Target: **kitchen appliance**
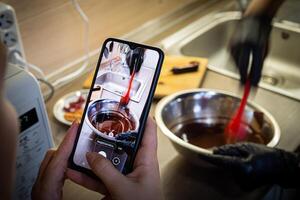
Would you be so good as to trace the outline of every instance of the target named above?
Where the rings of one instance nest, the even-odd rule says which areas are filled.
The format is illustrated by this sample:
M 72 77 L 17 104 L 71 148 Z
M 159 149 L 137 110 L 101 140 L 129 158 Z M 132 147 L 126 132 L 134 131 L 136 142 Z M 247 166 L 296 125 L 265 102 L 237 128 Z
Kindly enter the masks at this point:
M 176 129 L 182 127 L 186 124 L 192 122 L 201 123 L 209 125 L 220 123 L 228 123 L 237 109 L 241 100 L 236 96 L 227 92 L 209 89 L 196 89 L 192 90 L 188 90 L 179 92 L 164 98 L 158 104 L 156 108 L 155 115 L 156 121 L 161 131 L 170 139 L 176 150 L 189 160 L 197 164 L 203 163 L 200 155 L 210 156 L 212 152 L 211 148 L 207 148 L 196 145 L 190 143 L 191 138 L 182 137 L 185 135 L 175 135 Z M 249 128 L 256 113 L 263 113 L 261 133 L 263 135 L 267 135 L 267 146 L 271 147 L 275 147 L 279 141 L 280 137 L 280 129 L 276 121 L 270 113 L 260 106 L 252 102 L 248 101 L 244 114 L 243 123 L 247 124 Z M 195 130 L 198 135 L 203 134 L 203 132 L 199 131 Z M 215 140 L 219 138 L 215 137 L 212 139 Z
M 40 164 L 43 159 L 46 152 L 49 148 L 53 147 L 53 141 L 44 102 L 38 82 L 31 74 L 20 67 L 9 63 L 8 66 L 5 77 L 5 82 L 6 96 L 16 110 L 19 117 L 20 125 L 20 131 L 18 138 L 16 164 L 16 177 L 15 184 L 14 199 L 31 199 L 31 189 L 37 176 Z

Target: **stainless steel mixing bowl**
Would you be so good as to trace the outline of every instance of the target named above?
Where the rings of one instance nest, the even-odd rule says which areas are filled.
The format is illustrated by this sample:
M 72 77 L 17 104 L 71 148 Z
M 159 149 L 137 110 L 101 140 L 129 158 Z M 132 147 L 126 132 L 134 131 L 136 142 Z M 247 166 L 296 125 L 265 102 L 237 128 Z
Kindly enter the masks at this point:
M 99 113 L 114 113 L 120 116 L 121 117 L 126 118 L 130 123 L 134 123 L 134 130 L 130 130 L 132 131 L 137 131 L 139 127 L 139 120 L 135 114 L 128 108 L 127 107 L 119 106 L 119 102 L 114 100 L 108 99 L 100 99 L 89 103 L 86 116 L 85 121 L 88 125 L 93 131 L 95 133 L 98 135 L 110 140 L 115 140 L 115 136 L 110 136 L 98 130 L 92 123 L 92 122 L 96 117 Z M 129 131 L 129 130 L 124 130 L 124 132 Z
M 217 122 L 221 119 L 229 121 L 240 104 L 241 99 L 233 94 L 223 91 L 208 89 L 196 89 L 194 90 L 186 90 L 166 97 L 159 102 L 155 111 L 155 116 L 158 126 L 162 132 L 164 134 L 170 139 L 174 146 L 180 153 L 193 159 L 199 154 L 203 154 L 207 155 L 212 154 L 212 150 L 204 148 L 188 143 L 171 131 L 176 127 L 183 125 L 187 122 L 196 121 L 200 121 L 206 124 L 213 124 Z M 268 134 L 270 139 L 266 146 L 273 147 L 279 142 L 280 136 L 280 129 L 277 123 L 271 114 L 266 110 L 260 106 L 248 100 L 248 103 L 245 109 L 245 113 L 243 121 L 247 124 L 253 119 L 254 113 L 256 111 L 264 113 L 264 119 L 263 124 L 268 124 L 268 131 L 261 134 Z

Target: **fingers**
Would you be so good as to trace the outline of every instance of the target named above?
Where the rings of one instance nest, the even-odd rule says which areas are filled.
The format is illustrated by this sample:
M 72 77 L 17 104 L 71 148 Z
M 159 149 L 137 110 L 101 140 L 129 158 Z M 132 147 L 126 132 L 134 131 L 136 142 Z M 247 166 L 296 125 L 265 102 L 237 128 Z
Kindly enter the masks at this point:
M 87 152 L 86 156 L 88 163 L 95 175 L 99 177 L 102 181 L 109 191 L 110 193 L 114 193 L 111 190 L 117 189 L 115 188 L 120 187 L 125 184 L 126 184 L 126 181 L 124 175 L 119 172 L 112 164 L 109 160 L 95 152 Z
M 41 179 L 42 178 L 44 173 L 47 168 L 48 165 L 51 161 L 54 155 L 55 151 L 56 150 L 50 149 L 52 150 L 48 150 L 44 158 L 44 159 L 41 164 L 40 167 L 38 175 L 38 179 Z
M 78 126 L 79 125 L 74 122 L 72 126 L 68 131 L 68 132 L 60 146 L 56 151 L 52 150 L 48 151 L 41 165 L 38 178 L 35 183 L 32 195 L 37 197 L 37 199 L 43 199 L 37 196 L 47 196 L 47 193 L 52 195 L 54 198 L 61 196 L 62 188 L 64 184 L 65 178 L 65 172 L 67 168 L 68 159 L 71 152 L 72 148 L 75 138 Z
M 136 158 L 134 163 L 134 167 L 138 166 L 139 165 L 151 165 L 154 163 L 152 162 L 157 162 L 157 129 L 156 124 L 152 118 L 151 120 L 150 116 L 147 121 L 145 129 L 141 143 L 140 147 L 138 150 Z
M 241 165 L 242 159 L 236 158 L 238 157 L 234 157 L 219 155 L 211 154 L 207 155 L 199 154 L 198 156 L 199 158 L 217 166 L 220 167 L 228 169 L 239 169 Z
M 253 51 L 253 58 L 250 74 L 251 85 L 256 86 L 257 86 L 261 78 L 262 70 L 265 57 L 266 49 L 265 45 L 264 47 L 256 47 Z
M 242 43 L 240 44 L 235 44 L 231 49 L 231 54 L 239 71 L 241 80 L 241 81 L 244 85 L 246 81 L 248 76 L 248 68 L 250 56 L 251 51 L 250 47 L 247 46 L 247 44 Z
M 72 126 L 68 130 L 66 135 L 59 147 L 58 146 L 57 152 L 55 158 L 56 159 L 62 161 L 67 161 L 72 151 L 76 136 L 79 124 L 77 122 L 73 122 Z
M 219 147 L 214 149 L 213 152 L 214 154 L 219 155 L 230 156 L 241 157 L 247 157 L 249 154 L 245 147 L 243 146 L 244 144 L 231 144 L 222 146 Z
M 104 185 L 99 181 L 92 178 L 82 173 L 71 169 L 67 169 L 66 174 L 67 178 L 68 178 L 74 182 L 90 190 L 92 190 L 100 193 L 104 195 L 107 194 L 108 194 L 108 192 Z
M 46 165 L 47 170 L 47 173 L 51 173 L 51 177 L 47 174 L 41 174 L 44 176 L 54 180 L 54 181 L 58 182 L 57 179 L 61 182 L 65 181 L 64 180 L 64 176 L 66 168 L 67 170 L 68 159 L 71 153 L 74 141 L 76 136 L 78 125 L 78 124 L 74 122 L 68 131 L 64 139 L 56 151 L 51 152 L 49 153 L 53 156 L 52 157 L 51 159 L 46 158 L 48 159 L 44 162 L 48 162 L 47 167 Z M 46 169 L 43 168 L 43 170 L 46 170 Z
M 157 127 L 155 121 L 150 117 L 148 117 L 146 124 L 146 125 L 143 137 L 141 144 L 141 147 L 143 147 L 147 149 L 147 150 L 154 151 L 152 150 L 156 151 L 157 149 Z
M 231 145 L 223 145 L 225 146 L 221 146 L 217 148 L 213 149 L 213 154 L 218 155 L 236 156 L 237 157 L 241 156 L 239 151 L 235 148 L 231 147 Z
M 241 78 L 241 82 L 244 84 L 245 84 L 248 77 L 248 69 L 250 56 L 251 50 L 249 47 L 245 47 L 241 49 L 240 52 L 238 59 L 238 66 Z

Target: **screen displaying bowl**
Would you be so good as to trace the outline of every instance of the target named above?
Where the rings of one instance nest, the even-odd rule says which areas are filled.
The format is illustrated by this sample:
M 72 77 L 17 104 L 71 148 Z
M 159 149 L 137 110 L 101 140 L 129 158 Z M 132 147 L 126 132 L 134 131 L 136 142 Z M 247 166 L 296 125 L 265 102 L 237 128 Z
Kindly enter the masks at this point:
M 87 122 L 89 126 L 93 129 L 96 134 L 103 136 L 107 136 L 113 138 L 118 135 L 130 131 L 137 130 L 139 124 L 136 116 L 126 107 L 120 106 L 118 102 L 113 100 L 105 99 L 97 100 L 91 103 L 88 108 L 87 115 Z
M 110 136 L 115 136 L 120 133 L 129 131 L 135 129 L 135 122 L 130 120 L 127 116 L 124 115 L 120 112 L 112 110 L 108 110 L 103 112 L 98 112 L 91 116 L 90 120 L 93 126 L 101 132 L 106 134 Z

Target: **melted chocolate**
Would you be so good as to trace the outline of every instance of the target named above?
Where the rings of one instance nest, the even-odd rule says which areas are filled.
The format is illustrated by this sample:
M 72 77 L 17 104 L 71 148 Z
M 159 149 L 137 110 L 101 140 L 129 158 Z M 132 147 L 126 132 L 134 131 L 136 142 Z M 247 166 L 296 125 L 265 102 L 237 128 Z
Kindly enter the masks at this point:
M 135 129 L 135 125 L 133 121 L 132 121 L 122 114 L 118 112 L 114 111 L 109 111 L 105 112 L 102 112 L 97 114 L 91 121 L 92 121 L 92 125 L 96 128 L 101 132 L 108 135 L 115 136 L 118 134 Z
M 175 134 L 179 137 L 194 145 L 204 148 L 211 148 L 217 146 L 221 146 L 229 143 L 227 136 L 224 132 L 226 125 L 225 123 L 208 124 L 196 122 L 190 122 L 192 123 L 180 124 L 180 126 L 176 126 L 172 129 Z M 246 130 L 246 137 L 242 140 L 245 141 L 253 142 L 255 143 L 266 144 L 271 140 L 263 134 L 255 132 L 252 128 L 248 126 Z

